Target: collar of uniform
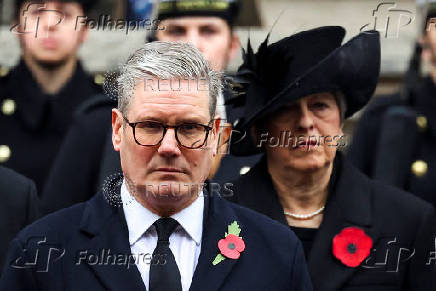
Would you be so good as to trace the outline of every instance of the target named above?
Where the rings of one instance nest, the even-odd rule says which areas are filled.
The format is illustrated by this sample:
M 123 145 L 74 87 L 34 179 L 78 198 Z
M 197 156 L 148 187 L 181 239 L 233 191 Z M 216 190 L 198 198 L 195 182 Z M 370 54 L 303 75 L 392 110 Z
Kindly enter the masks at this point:
M 50 102 L 61 98 L 61 96 L 72 95 L 59 101 L 66 107 L 74 107 L 74 104 L 82 102 L 77 96 L 77 88 L 72 88 L 75 84 L 79 84 L 87 82 L 85 73 L 79 61 L 77 63 L 76 68 L 72 76 L 61 90 L 55 95 L 45 94 L 23 60 L 21 60 L 11 73 L 12 84 L 11 89 L 14 93 L 17 104 L 17 112 L 26 125 L 33 129 L 39 128 L 41 125 L 46 115 L 46 111 Z
M 121 196 L 124 214 L 125 216 L 129 232 L 129 243 L 132 245 L 141 238 L 144 233 L 150 229 L 154 222 L 160 218 L 160 216 L 152 212 L 143 206 L 129 193 L 124 180 L 121 189 Z M 203 192 L 201 192 L 197 199 L 192 204 L 181 211 L 171 216 L 173 219 L 177 220 L 186 233 L 194 240 L 198 246 L 201 242 L 203 227 L 203 221 L 204 201 Z
M 421 84 L 421 85 L 418 90 L 415 94 L 415 102 L 417 106 L 422 108 L 434 110 L 435 107 L 436 109 L 436 98 L 435 94 L 436 86 L 432 78 L 430 77 L 426 77 Z

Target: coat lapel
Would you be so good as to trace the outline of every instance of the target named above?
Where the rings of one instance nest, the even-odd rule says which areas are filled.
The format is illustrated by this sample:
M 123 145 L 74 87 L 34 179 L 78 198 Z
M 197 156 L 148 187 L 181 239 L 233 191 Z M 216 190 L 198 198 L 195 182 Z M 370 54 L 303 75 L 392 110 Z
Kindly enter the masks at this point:
M 338 158 L 335 165 L 335 174 L 338 177 L 331 177 L 337 180 L 330 192 L 322 224 L 319 229 L 313 244 L 311 253 L 309 254 L 308 263 L 309 272 L 311 276 L 314 290 L 339 290 L 346 282 L 355 273 L 358 268 L 347 267 L 334 257 L 332 250 L 332 243 L 334 236 L 347 226 L 355 226 L 363 229 L 372 239 L 374 243 L 378 235 L 372 227 L 371 215 L 371 188 L 368 179 L 345 161 L 343 157 L 339 154 Z
M 105 287 L 109 290 L 146 290 L 138 269 L 135 264 L 128 266 L 125 262 L 131 253 L 128 237 L 128 231 L 121 205 L 118 207 L 111 206 L 104 198 L 102 193 L 100 192 L 90 201 L 84 213 L 81 224 L 81 231 L 90 237 L 89 244 L 85 246 L 88 253 L 97 254 L 101 254 L 103 250 L 117 257 L 115 264 L 99 264 L 88 264 L 89 266 Z M 120 261 L 118 261 L 118 254 L 122 254 Z M 108 262 L 114 262 L 111 258 Z
M 255 165 L 247 174 L 242 176 L 235 184 L 235 191 L 237 199 L 235 202 L 249 208 L 261 213 L 275 220 L 287 225 L 287 221 L 277 194 L 275 190 L 270 176 L 267 170 L 266 159 L 264 156 L 260 162 Z
M 212 263 L 219 252 L 218 245 L 218 241 L 224 238 L 225 233 L 229 224 L 238 219 L 232 209 L 227 206 L 219 197 L 210 197 L 206 195 L 207 199 L 204 202 L 208 204 L 205 208 L 206 210 L 204 220 L 203 230 L 202 247 L 198 262 L 192 281 L 190 289 L 192 291 L 203 291 L 201 290 L 215 291 L 219 289 L 235 265 L 237 264 L 238 260 L 226 259 L 213 267 Z

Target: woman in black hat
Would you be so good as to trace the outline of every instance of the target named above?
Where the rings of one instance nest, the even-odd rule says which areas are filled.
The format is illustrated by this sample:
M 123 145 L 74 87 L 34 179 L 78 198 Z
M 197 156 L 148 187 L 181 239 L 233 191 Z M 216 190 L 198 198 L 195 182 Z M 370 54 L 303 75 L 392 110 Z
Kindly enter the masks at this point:
M 236 155 L 247 155 L 264 152 L 264 158 L 251 170 L 234 183 L 232 201 L 260 212 L 291 227 L 303 243 L 314 290 L 436 290 L 435 255 L 435 212 L 432 206 L 409 194 L 371 180 L 347 162 L 337 148 L 346 145 L 342 130 L 343 120 L 362 108 L 369 100 L 377 84 L 380 66 L 380 46 L 378 33 L 373 31 L 362 33 L 341 46 L 345 31 L 340 27 L 322 27 L 293 35 L 268 46 L 266 40 L 255 55 L 249 45 L 238 74 L 242 89 L 238 97 L 233 100 L 234 106 L 244 106 L 244 116 L 237 125 L 236 132 L 241 134 L 232 137 L 232 153 Z

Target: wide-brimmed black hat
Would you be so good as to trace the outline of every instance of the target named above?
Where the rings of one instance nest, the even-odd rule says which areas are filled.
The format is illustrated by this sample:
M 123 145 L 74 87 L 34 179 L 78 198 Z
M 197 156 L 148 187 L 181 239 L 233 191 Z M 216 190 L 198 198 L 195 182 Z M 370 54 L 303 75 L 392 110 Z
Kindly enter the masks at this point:
M 298 33 L 268 46 L 268 37 L 260 46 L 257 53 L 254 54 L 249 41 L 247 50 L 243 52 L 243 63 L 239 68 L 236 77 L 236 89 L 238 96 L 228 102 L 235 107 L 244 106 L 244 115 L 235 125 L 231 141 L 231 153 L 240 156 L 255 154 L 261 152 L 261 148 L 256 147 L 250 134 L 250 129 L 255 122 L 269 115 L 288 103 L 308 95 L 321 92 L 340 92 L 345 96 L 346 107 L 345 118 L 349 117 L 366 105 L 374 92 L 378 81 L 380 66 L 380 46 L 379 33 L 375 31 L 362 32 L 341 46 L 345 33 L 344 28 L 337 26 L 326 26 Z

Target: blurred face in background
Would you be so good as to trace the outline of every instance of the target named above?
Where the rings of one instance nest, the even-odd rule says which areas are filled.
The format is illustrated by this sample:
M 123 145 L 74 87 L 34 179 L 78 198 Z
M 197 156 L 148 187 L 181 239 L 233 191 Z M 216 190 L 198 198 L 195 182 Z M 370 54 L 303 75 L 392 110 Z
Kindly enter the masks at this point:
M 198 17 L 189 16 L 183 17 L 165 19 L 160 24 L 166 29 L 157 31 L 157 39 L 161 41 L 174 41 L 187 42 L 197 47 L 209 63 L 212 69 L 218 71 L 223 71 L 239 50 L 239 39 L 226 21 L 218 17 L 206 16 Z M 231 134 L 228 130 L 220 133 L 221 137 L 218 152 L 226 153 L 227 146 L 226 142 Z M 212 169 L 208 178 L 212 179 L 219 167 L 223 154 L 219 154 L 214 159 L 212 163 Z M 224 122 L 225 128 L 231 129 L 231 124 Z
M 283 131 L 291 135 L 295 138 L 290 142 L 288 146 L 271 146 L 265 145 L 265 149 L 269 166 L 277 167 L 283 170 L 290 169 L 288 170 L 308 171 L 317 170 L 327 166 L 334 160 L 336 153 L 336 141 L 330 141 L 325 139 L 326 136 L 333 137 L 343 135 L 341 126 L 340 111 L 339 107 L 333 94 L 325 92 L 309 95 L 286 105 L 272 115 L 266 122 L 265 128 L 269 135 L 278 138 L 279 138 Z
M 235 55 L 239 49 L 239 42 L 238 37 L 234 34 L 226 21 L 218 17 L 184 17 L 165 19 L 160 23 L 166 29 L 157 31 L 157 39 L 161 41 L 174 41 L 187 42 L 197 47 L 202 53 L 213 69 L 217 71 L 223 71 L 229 62 Z
M 88 30 L 84 24 L 76 26 L 76 20 L 78 16 L 85 16 L 81 5 L 75 2 L 63 2 L 49 1 L 44 3 L 37 3 L 27 2 L 22 5 L 20 10 L 18 22 L 19 24 L 16 29 L 25 59 L 32 61 L 41 65 L 54 66 L 60 65 L 69 60 L 76 59 L 77 50 L 87 37 Z

